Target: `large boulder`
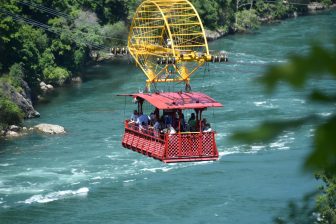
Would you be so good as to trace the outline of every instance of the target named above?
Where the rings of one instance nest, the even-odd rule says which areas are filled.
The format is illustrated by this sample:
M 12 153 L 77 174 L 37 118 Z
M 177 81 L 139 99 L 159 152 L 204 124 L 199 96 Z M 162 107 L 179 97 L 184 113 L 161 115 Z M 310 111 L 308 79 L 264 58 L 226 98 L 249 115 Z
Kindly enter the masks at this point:
M 58 125 L 48 124 L 40 124 L 35 126 L 34 125 L 34 129 L 43 133 L 50 134 L 65 134 L 66 132 L 64 128 L 64 127 Z

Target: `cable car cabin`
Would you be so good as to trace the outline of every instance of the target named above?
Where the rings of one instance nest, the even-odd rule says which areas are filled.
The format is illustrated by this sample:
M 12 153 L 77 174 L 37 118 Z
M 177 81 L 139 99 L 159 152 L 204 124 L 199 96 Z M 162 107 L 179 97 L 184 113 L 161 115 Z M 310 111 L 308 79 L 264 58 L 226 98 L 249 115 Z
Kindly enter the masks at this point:
M 124 95 L 133 97 L 138 107 L 133 118 L 125 121 L 125 132 L 122 141 L 123 148 L 124 147 L 162 161 L 168 163 L 202 161 L 218 160 L 218 152 L 215 140 L 215 131 L 211 130 L 207 124 L 202 119 L 202 112 L 208 108 L 213 107 L 222 107 L 222 105 L 203 93 L 181 93 L 166 92 L 164 93 L 143 93 Z M 143 114 L 143 105 L 145 101 L 155 108 L 150 116 Z M 187 125 L 183 112 L 185 110 L 194 110 L 194 114 L 193 118 Z M 140 113 L 137 116 L 136 112 Z

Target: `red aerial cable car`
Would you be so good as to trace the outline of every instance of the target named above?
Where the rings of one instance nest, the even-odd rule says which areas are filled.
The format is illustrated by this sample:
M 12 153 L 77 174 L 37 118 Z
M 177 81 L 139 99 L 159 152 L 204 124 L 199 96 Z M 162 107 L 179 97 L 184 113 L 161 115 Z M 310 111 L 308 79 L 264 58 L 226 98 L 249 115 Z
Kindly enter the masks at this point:
M 147 84 L 144 93 L 126 94 L 122 95 L 134 97 L 138 105 L 138 112 L 142 115 L 144 101 L 155 107 L 152 119 L 152 125 L 148 125 L 148 119 L 143 115 L 145 122 L 125 120 L 125 131 L 122 142 L 124 147 L 167 163 L 176 162 L 203 161 L 218 159 L 218 152 L 215 139 L 215 132 L 211 130 L 205 130 L 206 125 L 202 123 L 202 112 L 211 107 L 221 107 L 222 105 L 205 94 L 197 92 L 191 92 L 190 81 L 192 75 L 207 62 L 227 62 L 226 54 L 216 56 L 210 55 L 203 25 L 199 16 L 193 5 L 187 0 L 169 0 L 169 5 L 166 0 L 145 0 L 140 5 L 134 15 L 128 39 L 128 50 L 138 65 L 147 77 Z M 152 85 L 175 83 L 185 83 L 185 92 L 163 92 L 149 93 Z M 183 115 L 183 110 L 195 110 L 191 127 L 185 127 Z
M 177 132 L 173 134 L 168 132 L 162 133 L 157 130 L 153 127 L 142 129 L 141 124 L 137 124 L 129 120 L 125 120 L 125 131 L 122 142 L 124 147 L 162 161 L 166 163 L 199 161 L 218 160 L 218 152 L 215 139 L 215 132 L 211 130 L 205 132 L 202 122 L 202 112 L 208 108 L 213 107 L 222 107 L 222 105 L 203 93 L 194 92 L 192 93 L 176 93 L 166 92 L 164 93 L 147 93 L 131 94 L 127 95 L 135 98 L 138 104 L 138 110 L 140 114 L 143 112 L 142 106 L 145 101 L 155 107 L 155 117 L 169 116 L 174 117 L 175 114 Z M 182 117 L 183 111 L 193 109 L 196 115 L 196 130 L 192 132 L 182 129 Z

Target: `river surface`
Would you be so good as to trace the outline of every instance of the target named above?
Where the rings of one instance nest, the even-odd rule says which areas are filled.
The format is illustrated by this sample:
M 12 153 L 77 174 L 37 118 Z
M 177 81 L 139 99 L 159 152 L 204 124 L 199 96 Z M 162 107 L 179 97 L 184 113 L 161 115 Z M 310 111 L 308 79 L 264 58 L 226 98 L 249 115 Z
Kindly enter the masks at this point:
M 65 136 L 28 135 L 19 139 L 0 142 L 0 224 L 23 223 L 224 223 L 271 223 L 274 218 L 286 213 L 289 200 L 300 200 L 304 194 L 315 189 L 318 184 L 312 176 L 303 171 L 302 164 L 312 147 L 313 127 L 308 125 L 296 130 L 286 132 L 271 142 L 249 145 L 232 141 L 229 137 L 234 131 L 254 127 L 262 121 L 272 119 L 291 119 L 313 112 L 326 117 L 335 109 L 308 103 L 305 98 L 306 90 L 294 92 L 282 85 L 274 95 L 267 95 L 260 84 L 254 82 L 269 65 L 285 63 L 290 53 L 304 54 L 309 51 L 309 44 L 313 39 L 331 47 L 332 37 L 336 36 L 336 12 L 328 12 L 318 15 L 298 18 L 263 27 L 253 34 L 229 36 L 210 44 L 211 49 L 229 51 L 230 64 L 211 64 L 209 73 L 201 71 L 192 84 L 194 90 L 203 91 L 223 104 L 224 108 L 207 111 L 207 115 L 218 132 L 217 141 L 220 154 L 220 161 L 212 162 L 173 164 L 168 165 L 122 148 L 121 141 L 123 130 L 122 120 L 129 116 L 134 106 L 130 100 L 115 94 L 135 92 L 144 86 L 144 77 L 139 69 L 125 60 L 88 68 L 85 72 L 85 82 L 79 85 L 59 89 L 50 97 L 51 101 L 38 105 L 37 110 L 42 114 L 42 118 L 26 121 L 28 126 L 40 123 L 52 123 L 64 126 L 68 132 Z M 319 86 L 331 90 L 336 87 L 327 80 L 314 80 L 308 88 Z

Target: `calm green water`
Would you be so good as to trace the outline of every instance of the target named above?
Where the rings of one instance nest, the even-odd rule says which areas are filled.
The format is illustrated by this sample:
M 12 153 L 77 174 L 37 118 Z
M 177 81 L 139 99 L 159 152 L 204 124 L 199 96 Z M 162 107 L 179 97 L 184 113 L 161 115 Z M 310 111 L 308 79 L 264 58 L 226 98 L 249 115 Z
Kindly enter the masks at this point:
M 125 60 L 90 68 L 86 72 L 86 79 L 83 84 L 57 90 L 49 103 L 41 104 L 37 108 L 42 114 L 42 118 L 28 121 L 27 126 L 43 122 L 59 124 L 65 127 L 68 133 L 64 136 L 29 135 L 18 140 L 7 140 L 0 143 L 0 223 L 186 223 L 271 223 L 273 218 L 285 212 L 289 200 L 300 199 L 303 194 L 314 189 L 317 184 L 312 177 L 301 170 L 303 160 L 311 148 L 312 126 L 306 126 L 297 131 L 288 131 L 269 144 L 247 145 L 230 141 L 229 136 L 236 130 L 243 128 L 251 128 L 265 119 L 281 119 L 294 118 L 310 112 L 315 112 L 323 116 L 329 116 L 334 109 L 310 104 L 304 100 L 305 90 L 293 93 L 287 87 L 280 87 L 276 94 L 270 96 L 264 94 L 261 86 L 253 81 L 265 70 L 268 64 L 286 63 L 286 57 L 291 53 L 305 54 L 310 49 L 308 45 L 313 38 L 330 46 L 332 36 L 336 36 L 336 12 L 329 12 L 324 14 L 285 21 L 280 24 L 264 27 L 254 34 L 230 36 L 210 44 L 212 49 L 224 49 L 230 52 L 230 64 L 211 64 L 210 73 L 202 78 L 202 71 L 193 84 L 194 89 L 205 92 L 226 106 L 221 109 L 207 112 L 218 132 L 218 145 L 220 153 L 220 160 L 216 162 L 190 163 L 168 165 L 122 148 L 120 142 L 123 129 L 122 120 L 133 109 L 131 104 L 124 109 L 125 98 L 115 96 L 116 94 L 134 92 L 143 87 L 144 79 L 140 71 Z M 310 82 L 309 89 L 320 85 L 327 90 L 334 90 L 336 86 L 325 80 Z

